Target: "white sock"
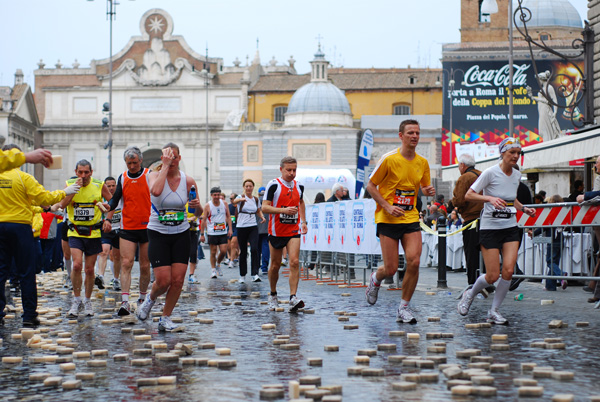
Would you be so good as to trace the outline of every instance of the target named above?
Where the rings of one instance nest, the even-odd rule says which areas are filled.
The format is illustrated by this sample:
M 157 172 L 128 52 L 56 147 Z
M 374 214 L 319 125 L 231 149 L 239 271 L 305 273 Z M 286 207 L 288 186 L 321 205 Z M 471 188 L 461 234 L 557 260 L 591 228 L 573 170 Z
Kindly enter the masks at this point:
M 410 302 L 403 299 L 401 299 L 400 306 L 402 308 L 408 307 L 409 303 Z
M 471 294 L 473 297 L 477 295 L 480 291 L 489 286 L 492 285 L 487 282 L 485 278 L 485 274 L 483 274 L 478 277 L 471 290 Z
M 122 293 L 122 301 L 127 302 L 129 301 L 129 293 Z
M 86 302 L 90 302 L 91 301 L 90 298 L 84 297 L 83 302 L 84 300 L 84 304 Z
M 82 300 L 81 296 L 74 296 L 74 301 L 78 302 L 78 303 L 82 301 Z
M 378 279 L 377 281 L 376 272 L 373 272 L 372 275 L 373 280 L 376 285 L 380 285 L 381 282 Z
M 492 310 L 497 310 L 502 303 L 506 296 L 510 286 L 511 281 L 507 280 L 501 278 L 498 283 L 496 287 L 494 298 L 492 304 Z

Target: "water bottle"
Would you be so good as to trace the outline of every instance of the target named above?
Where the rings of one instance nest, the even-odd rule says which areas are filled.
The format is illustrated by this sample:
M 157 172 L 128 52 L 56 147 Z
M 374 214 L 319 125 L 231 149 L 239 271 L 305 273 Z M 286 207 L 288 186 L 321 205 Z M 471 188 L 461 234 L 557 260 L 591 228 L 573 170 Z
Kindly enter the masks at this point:
M 189 194 L 188 201 L 196 200 L 197 196 L 196 190 L 195 186 L 192 186 L 190 191 Z M 195 208 L 190 208 L 188 205 L 188 209 L 189 213 L 195 213 Z
M 515 295 L 514 299 L 515 301 L 519 301 L 523 300 L 524 297 L 523 294 L 517 294 L 519 295 Z

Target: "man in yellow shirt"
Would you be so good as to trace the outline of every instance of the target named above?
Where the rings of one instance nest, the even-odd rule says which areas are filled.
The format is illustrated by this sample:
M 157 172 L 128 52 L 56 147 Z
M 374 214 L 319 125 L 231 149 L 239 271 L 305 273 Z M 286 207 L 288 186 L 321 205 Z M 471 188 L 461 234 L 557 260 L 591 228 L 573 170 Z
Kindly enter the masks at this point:
M 366 188 L 378 205 L 375 214 L 375 221 L 377 225 L 377 236 L 379 237 L 384 265 L 372 273 L 366 292 L 367 302 L 372 305 L 376 303 L 381 280 L 389 276 L 393 276 L 398 268 L 398 258 L 399 240 L 405 252 L 406 268 L 402 288 L 402 298 L 397 313 L 397 322 L 413 324 L 417 322 L 409 303 L 417 285 L 421 250 L 422 245 L 419 221 L 419 212 L 416 207 L 419 187 L 425 196 L 435 196 L 435 190 L 430 183 L 430 169 L 426 159 L 416 154 L 416 149 L 420 136 L 420 126 L 416 120 L 405 120 L 399 126 L 399 137 L 402 142 L 401 147 L 382 156 L 371 175 Z
M 38 183 L 34 177 L 16 168 L 0 173 L 0 317 L 0 325 L 4 320 L 6 302 L 4 285 L 9 274 L 12 262 L 14 258 L 20 279 L 23 308 L 24 312 L 22 316 L 24 326 L 36 326 L 40 323 L 37 317 L 37 294 L 34 250 L 35 246 L 32 228 L 33 212 L 32 205 L 50 205 L 60 201 L 68 194 L 75 194 L 78 190 L 78 185 L 69 186 L 65 190 L 47 191 Z M 14 150 L 18 150 L 17 145 L 6 145 L 1 152 L 14 154 Z
M 67 314 L 67 318 L 77 318 L 80 310 L 83 309 L 84 316 L 93 316 L 94 314 L 90 300 L 93 289 L 95 277 L 94 272 L 95 263 L 98 255 L 102 250 L 101 239 L 102 211 L 97 204 L 102 204 L 103 199 L 110 200 L 113 196 L 101 180 L 97 180 L 92 177 L 93 170 L 90 162 L 86 160 L 80 160 L 76 165 L 75 173 L 78 179 L 67 179 L 67 186 L 77 182 L 81 187 L 78 194 L 66 197 L 60 205 L 67 210 L 69 225 L 68 237 L 73 261 L 73 268 L 71 274 L 71 279 L 73 287 L 73 300 L 71 308 Z M 85 299 L 81 300 L 82 276 L 84 253 L 85 255 Z M 103 208 L 108 209 L 108 204 L 104 204 Z
M 12 144 L 10 146 L 16 147 L 4 150 L 7 146 L 3 147 L 3 150 L 0 151 L 0 173 L 6 171 L 19 167 L 25 163 L 41 163 L 47 168 L 53 161 L 51 152 L 45 149 L 37 149 L 31 152 L 24 154 L 16 145 Z

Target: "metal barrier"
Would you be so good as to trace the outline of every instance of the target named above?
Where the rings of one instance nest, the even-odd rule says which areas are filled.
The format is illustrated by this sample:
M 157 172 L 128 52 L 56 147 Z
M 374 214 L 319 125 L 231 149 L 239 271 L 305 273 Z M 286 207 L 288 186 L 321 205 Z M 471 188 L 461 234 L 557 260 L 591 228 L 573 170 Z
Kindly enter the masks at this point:
M 522 247 L 518 262 L 519 266 L 524 267 L 524 273 L 512 277 L 530 279 L 543 279 L 600 280 L 598 273 L 594 274 L 594 269 L 598 262 L 593 252 L 593 245 L 594 237 L 600 240 L 600 206 L 586 205 L 581 205 L 577 203 L 556 203 L 554 204 L 541 204 L 527 205 L 536 210 L 536 217 L 531 217 L 519 211 L 517 217 L 519 227 L 525 230 Z M 532 255 L 529 260 L 528 253 L 529 248 Z

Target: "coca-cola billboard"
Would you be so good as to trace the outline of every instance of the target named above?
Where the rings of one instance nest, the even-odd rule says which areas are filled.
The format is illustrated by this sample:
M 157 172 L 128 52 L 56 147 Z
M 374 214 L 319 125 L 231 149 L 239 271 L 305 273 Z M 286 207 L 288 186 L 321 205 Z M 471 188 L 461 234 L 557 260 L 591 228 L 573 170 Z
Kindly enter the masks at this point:
M 444 95 L 442 149 L 442 165 L 451 164 L 450 147 L 452 147 L 452 163 L 456 163 L 457 154 L 471 148 L 479 150 L 473 153 L 479 157 L 486 157 L 486 149 L 493 153 L 493 147 L 509 134 L 509 64 L 505 61 L 484 61 L 480 62 L 443 62 L 444 73 L 443 86 Z M 514 61 L 513 94 L 515 134 L 520 137 L 522 144 L 526 146 L 543 141 L 543 134 L 538 131 L 539 119 L 538 108 L 542 108 L 546 105 L 538 105 L 539 87 L 531 61 Z M 549 92 L 555 95 L 556 102 L 564 107 L 556 109 L 556 119 L 561 129 L 574 129 L 571 119 L 580 120 L 584 109 L 583 101 L 578 107 L 573 104 L 583 96 L 580 91 L 582 83 L 581 72 L 570 63 L 546 60 L 536 62 L 538 73 L 549 72 Z M 454 79 L 454 91 L 449 91 L 449 79 Z M 576 63 L 580 70 L 584 69 L 582 61 Z M 531 94 L 526 87 L 532 87 Z

